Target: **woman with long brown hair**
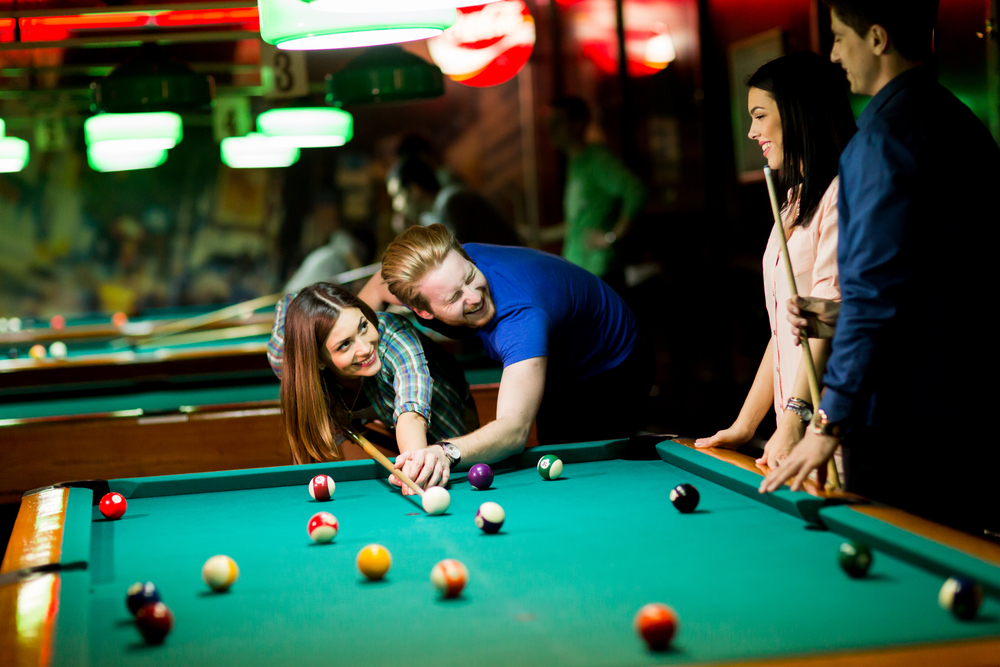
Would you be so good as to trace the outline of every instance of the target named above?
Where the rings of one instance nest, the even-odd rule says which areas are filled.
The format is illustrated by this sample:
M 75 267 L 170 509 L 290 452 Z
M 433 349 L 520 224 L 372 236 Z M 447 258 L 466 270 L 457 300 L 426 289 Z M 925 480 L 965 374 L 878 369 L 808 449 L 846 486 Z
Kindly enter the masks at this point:
M 377 418 L 395 431 L 400 452 L 417 449 L 464 434 L 479 426 L 467 381 L 455 360 L 437 345 L 418 332 L 404 317 L 384 312 L 378 313 L 343 287 L 327 283 L 317 283 L 284 298 L 277 306 L 275 323 L 268 349 L 268 359 L 281 381 L 281 399 L 286 434 L 295 464 L 342 459 L 343 428 L 356 418 Z M 447 469 L 430 473 L 428 486 L 448 481 Z

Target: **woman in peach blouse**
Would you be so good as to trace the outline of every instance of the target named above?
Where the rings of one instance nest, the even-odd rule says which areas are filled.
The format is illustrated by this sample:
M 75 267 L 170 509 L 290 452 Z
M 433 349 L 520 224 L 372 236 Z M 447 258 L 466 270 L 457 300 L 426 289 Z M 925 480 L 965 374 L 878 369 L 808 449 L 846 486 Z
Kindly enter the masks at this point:
M 798 294 L 840 300 L 837 266 L 838 183 L 837 172 L 840 153 L 857 129 L 838 69 L 814 53 L 795 53 L 775 60 L 759 68 L 749 81 L 748 109 L 752 119 L 749 138 L 759 143 L 770 168 L 780 173 L 778 192 L 788 192 L 781 214 Z M 733 426 L 696 441 L 698 447 L 736 448 L 750 440 L 770 406 L 774 406 L 779 424 L 758 462 L 775 468 L 802 436 L 812 409 L 805 364 L 801 363 L 802 348 L 796 345 L 785 315 L 785 304 L 791 295 L 776 230 L 772 230 L 763 261 L 764 292 L 771 330 L 771 338 L 750 391 Z M 812 353 L 821 378 L 829 352 L 829 340 L 811 340 Z

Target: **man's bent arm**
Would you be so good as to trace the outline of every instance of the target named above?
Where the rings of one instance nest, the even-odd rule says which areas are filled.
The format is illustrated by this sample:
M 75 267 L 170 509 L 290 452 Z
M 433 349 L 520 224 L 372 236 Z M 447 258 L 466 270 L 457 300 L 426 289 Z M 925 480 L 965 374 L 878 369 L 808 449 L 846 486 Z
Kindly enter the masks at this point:
M 403 304 L 394 296 L 390 293 L 380 271 L 373 275 L 358 294 L 358 297 L 376 311 L 384 311 L 387 304 L 402 306 Z
M 491 463 L 523 451 L 543 397 L 547 366 L 547 357 L 536 357 L 512 364 L 504 369 L 499 390 L 496 420 L 467 435 L 450 440 L 462 452 L 462 465 L 484 462 Z

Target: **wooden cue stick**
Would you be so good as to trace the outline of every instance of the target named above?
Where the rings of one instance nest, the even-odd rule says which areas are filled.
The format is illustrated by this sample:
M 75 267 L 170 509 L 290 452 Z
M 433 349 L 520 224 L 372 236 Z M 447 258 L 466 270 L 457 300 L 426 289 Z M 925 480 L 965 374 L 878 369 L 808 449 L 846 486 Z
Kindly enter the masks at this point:
M 345 434 L 359 445 L 375 460 L 391 473 L 401 480 L 422 498 L 425 492 L 422 488 L 417 485 L 401 470 L 395 469 L 392 463 L 373 445 L 365 438 L 361 435 L 353 431 L 353 429 L 341 427 Z
M 772 170 L 766 165 L 764 171 L 775 227 L 779 240 L 790 289 L 792 296 L 797 298 L 798 294 L 793 270 L 788 250 L 786 237 L 780 215 L 780 211 L 772 176 Z M 800 339 L 803 351 L 803 357 L 806 363 L 810 390 L 814 411 L 818 410 L 820 402 L 820 386 L 807 335 L 803 333 Z M 828 463 L 828 478 L 833 486 L 840 487 L 839 477 L 833 458 Z

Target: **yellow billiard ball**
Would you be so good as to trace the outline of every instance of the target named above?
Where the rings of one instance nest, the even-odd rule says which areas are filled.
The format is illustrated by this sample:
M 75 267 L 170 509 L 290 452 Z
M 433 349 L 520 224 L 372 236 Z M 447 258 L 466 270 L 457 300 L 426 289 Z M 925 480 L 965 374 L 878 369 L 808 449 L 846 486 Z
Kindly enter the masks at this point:
M 381 580 L 391 567 L 392 561 L 391 555 L 387 549 L 383 546 L 378 544 L 370 544 L 361 549 L 357 556 L 357 567 L 366 578 L 373 581 Z
M 47 352 L 45 347 L 40 344 L 36 344 L 30 348 L 29 352 L 29 356 L 34 359 L 38 360 L 43 359 L 47 356 Z

